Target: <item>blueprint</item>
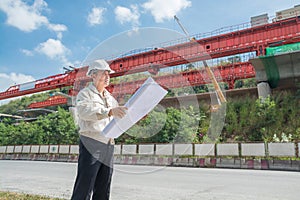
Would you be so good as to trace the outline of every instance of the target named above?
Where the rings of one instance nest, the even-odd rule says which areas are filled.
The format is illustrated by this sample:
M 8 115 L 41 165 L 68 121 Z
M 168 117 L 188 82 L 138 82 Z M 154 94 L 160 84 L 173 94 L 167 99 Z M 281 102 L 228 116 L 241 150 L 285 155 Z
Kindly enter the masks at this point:
M 167 93 L 167 91 L 158 84 L 150 77 L 143 83 L 143 84 L 128 101 L 124 106 L 128 108 L 126 115 L 122 119 L 114 118 L 104 129 L 102 133 L 107 137 L 112 138 L 116 138 L 123 134 L 126 131 L 146 115 L 162 100 Z

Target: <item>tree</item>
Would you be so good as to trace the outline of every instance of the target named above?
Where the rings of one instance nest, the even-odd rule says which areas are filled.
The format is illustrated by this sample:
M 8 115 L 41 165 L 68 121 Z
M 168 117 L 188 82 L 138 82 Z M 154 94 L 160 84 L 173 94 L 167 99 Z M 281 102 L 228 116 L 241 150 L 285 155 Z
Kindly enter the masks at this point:
M 44 135 L 43 139 L 43 143 L 46 144 L 77 144 L 78 140 L 78 132 L 73 121 L 73 119 L 69 112 L 59 107 L 58 106 L 58 111 L 55 113 L 48 114 L 48 115 L 44 117 L 40 117 L 35 123 L 39 126 L 42 131 L 43 136 Z

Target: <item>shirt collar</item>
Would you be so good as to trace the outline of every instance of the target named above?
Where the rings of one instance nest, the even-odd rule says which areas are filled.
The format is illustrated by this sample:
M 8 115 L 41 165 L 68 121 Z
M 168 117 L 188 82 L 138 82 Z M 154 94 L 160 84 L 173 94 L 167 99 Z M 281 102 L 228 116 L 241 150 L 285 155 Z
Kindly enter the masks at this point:
M 103 94 L 100 93 L 97 89 L 93 83 L 90 83 L 88 87 L 92 90 L 91 91 L 99 95 L 103 98 L 107 96 L 108 92 L 105 88 L 104 90 L 104 97 Z

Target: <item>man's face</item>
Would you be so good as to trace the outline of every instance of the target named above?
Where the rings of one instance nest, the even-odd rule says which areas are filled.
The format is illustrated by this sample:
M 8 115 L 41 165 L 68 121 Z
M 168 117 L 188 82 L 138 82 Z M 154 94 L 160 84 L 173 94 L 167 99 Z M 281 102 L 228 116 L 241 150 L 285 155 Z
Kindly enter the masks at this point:
M 107 87 L 109 85 L 110 79 L 109 72 L 107 71 L 101 71 L 100 69 L 97 73 L 93 74 L 93 78 L 95 86 L 100 87 Z

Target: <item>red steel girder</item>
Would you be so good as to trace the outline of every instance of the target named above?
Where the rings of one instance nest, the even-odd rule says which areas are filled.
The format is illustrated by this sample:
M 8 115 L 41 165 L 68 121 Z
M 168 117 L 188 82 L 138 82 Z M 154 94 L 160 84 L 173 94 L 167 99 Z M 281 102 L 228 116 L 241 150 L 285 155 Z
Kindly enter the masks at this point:
M 12 86 L 7 90 L 5 92 L 1 92 L 0 95 L 0 100 L 19 96 L 50 90 L 63 87 L 72 86 L 77 75 L 77 70 L 73 70 L 64 74 L 60 74 L 37 80 L 36 81 L 23 84 L 19 84 L 14 86 Z
M 170 75 L 153 77 L 157 82 L 163 87 L 171 89 L 172 88 L 176 88 L 190 86 L 202 85 L 212 83 L 205 69 L 197 70 L 188 71 Z M 235 80 L 242 79 L 251 78 L 255 77 L 255 72 L 253 67 L 250 62 L 239 62 L 241 63 L 236 63 L 232 65 L 220 66 L 211 68 L 215 76 L 219 82 L 228 82 L 230 86 L 230 89 L 232 89 L 232 84 Z M 116 84 L 112 84 L 106 88 L 115 96 L 127 94 L 131 94 L 135 91 L 142 85 L 145 80 L 141 80 Z
M 153 77 L 159 84 L 168 89 L 178 88 L 181 87 L 202 85 L 212 83 L 205 69 L 199 70 L 193 70 L 170 75 Z M 215 76 L 219 82 L 227 82 L 230 84 L 236 80 L 241 79 L 251 78 L 255 77 L 255 72 L 253 67 L 250 62 L 243 62 L 239 63 L 236 63 L 232 65 L 213 67 L 212 70 Z M 134 81 L 116 84 L 112 84 L 106 88 L 117 98 L 126 94 L 132 94 L 142 85 L 145 80 Z M 28 108 L 39 108 L 43 107 L 59 105 L 67 103 L 67 98 L 60 96 L 54 96 L 56 97 L 51 97 L 45 101 L 30 104 Z M 83 80 L 84 83 L 87 80 Z M 229 88 L 232 89 L 233 87 Z
M 51 97 L 44 101 L 40 102 L 31 103 L 31 104 L 27 107 L 32 109 L 36 108 L 40 108 L 44 107 L 60 105 L 67 104 L 68 100 L 66 97 L 61 96 L 57 95 L 59 96 L 55 96 Z
M 287 20 L 272 23 L 228 33 L 215 36 L 168 47 L 155 49 L 154 50 L 117 59 L 110 61 L 111 68 L 116 71 L 116 75 L 120 76 L 129 73 L 133 73 L 145 71 L 152 65 L 157 65 L 162 68 L 192 62 L 227 56 L 256 51 L 256 55 L 263 55 L 265 48 L 271 45 L 281 45 L 282 43 L 295 42 L 300 40 L 300 18 L 292 18 Z

